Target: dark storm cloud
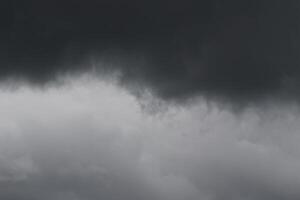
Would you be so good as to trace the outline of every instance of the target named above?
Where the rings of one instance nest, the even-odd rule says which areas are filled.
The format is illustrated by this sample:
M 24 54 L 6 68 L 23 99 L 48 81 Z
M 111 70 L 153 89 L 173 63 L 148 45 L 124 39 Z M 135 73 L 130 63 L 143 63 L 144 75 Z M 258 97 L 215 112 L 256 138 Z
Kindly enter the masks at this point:
M 175 0 L 122 0 L 43 0 L 2 0 L 1 5 L 1 45 L 0 52 L 1 64 L 0 73 L 2 78 L 12 77 L 23 78 L 39 83 L 43 83 L 53 79 L 57 74 L 89 70 L 93 68 L 109 70 L 118 70 L 122 72 L 121 82 L 132 84 L 139 84 L 148 87 L 161 97 L 179 99 L 200 94 L 206 94 L 218 97 L 231 97 L 242 99 L 261 97 L 275 94 L 280 91 L 281 95 L 288 98 L 295 96 L 300 78 L 298 69 L 299 61 L 299 3 L 295 0 L 231 0 L 227 1 L 215 0 L 187 0 L 183 1 Z M 107 63 L 105 68 L 102 64 L 94 65 L 90 64 L 91 56 L 101 63 Z

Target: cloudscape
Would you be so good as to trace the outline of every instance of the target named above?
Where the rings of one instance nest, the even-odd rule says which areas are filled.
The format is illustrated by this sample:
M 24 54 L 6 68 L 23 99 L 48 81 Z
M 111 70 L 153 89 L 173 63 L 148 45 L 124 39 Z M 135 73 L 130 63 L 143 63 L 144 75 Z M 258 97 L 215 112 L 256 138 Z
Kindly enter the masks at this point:
M 299 68 L 300 36 L 300 3 L 295 0 L 184 0 L 43 0 L 1 0 L 0 8 L 0 199 L 17 200 L 167 200 L 300 200 L 300 134 L 299 90 L 300 74 Z

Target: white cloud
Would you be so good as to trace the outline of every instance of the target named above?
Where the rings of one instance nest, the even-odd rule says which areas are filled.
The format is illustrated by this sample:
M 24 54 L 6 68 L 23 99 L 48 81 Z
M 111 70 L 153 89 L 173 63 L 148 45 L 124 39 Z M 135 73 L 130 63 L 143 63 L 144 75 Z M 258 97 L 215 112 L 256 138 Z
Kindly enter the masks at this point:
M 26 86 L 13 90 L 0 90 L 0 179 L 0 199 L 44 199 L 55 200 L 64 199 L 81 200 L 92 199 L 183 200 L 256 199 L 300 199 L 300 177 L 299 173 L 300 165 L 300 136 L 298 132 L 300 125 L 300 115 L 289 107 L 275 105 L 267 109 L 250 108 L 242 114 L 236 115 L 216 107 L 209 108 L 204 102 L 198 101 L 192 105 L 179 107 L 171 106 L 161 114 L 150 115 L 142 110 L 137 100 L 125 90 L 119 88 L 110 82 L 97 80 L 88 76 L 66 81 L 65 85 L 44 90 L 34 89 Z

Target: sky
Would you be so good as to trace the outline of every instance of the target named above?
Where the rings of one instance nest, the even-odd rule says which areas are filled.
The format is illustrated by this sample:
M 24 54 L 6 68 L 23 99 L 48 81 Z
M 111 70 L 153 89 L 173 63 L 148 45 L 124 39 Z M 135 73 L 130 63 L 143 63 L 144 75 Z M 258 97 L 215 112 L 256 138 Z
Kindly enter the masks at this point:
M 300 200 L 300 134 L 299 90 L 300 75 L 299 71 L 300 29 L 300 3 L 296 0 L 184 0 L 59 0 L 1 0 L 0 8 L 0 199 L 17 200 L 192 200 Z

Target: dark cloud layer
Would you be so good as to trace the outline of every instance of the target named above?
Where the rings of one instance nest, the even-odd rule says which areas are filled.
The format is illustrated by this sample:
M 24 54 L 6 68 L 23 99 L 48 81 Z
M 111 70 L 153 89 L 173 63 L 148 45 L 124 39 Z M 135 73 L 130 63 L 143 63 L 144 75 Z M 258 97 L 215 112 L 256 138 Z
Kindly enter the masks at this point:
M 91 56 L 101 63 L 105 62 L 109 70 L 120 70 L 123 74 L 122 81 L 128 83 L 137 83 L 149 87 L 161 97 L 179 99 L 199 94 L 208 94 L 213 96 L 245 99 L 273 95 L 281 90 L 284 98 L 295 97 L 300 77 L 298 68 L 299 62 L 299 3 L 295 0 L 230 0 L 226 1 L 216 0 L 187 0 L 183 1 L 175 0 L 75 0 L 71 1 L 67 0 L 2 0 L 1 5 L 1 30 L 0 37 L 1 43 L 0 54 L 1 64 L 0 73 L 2 78 L 13 77 L 20 77 L 39 83 L 51 80 L 58 74 L 89 70 L 93 68 L 89 61 Z M 104 64 L 98 64 L 96 68 L 102 69 Z

